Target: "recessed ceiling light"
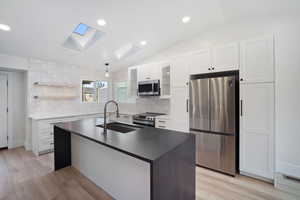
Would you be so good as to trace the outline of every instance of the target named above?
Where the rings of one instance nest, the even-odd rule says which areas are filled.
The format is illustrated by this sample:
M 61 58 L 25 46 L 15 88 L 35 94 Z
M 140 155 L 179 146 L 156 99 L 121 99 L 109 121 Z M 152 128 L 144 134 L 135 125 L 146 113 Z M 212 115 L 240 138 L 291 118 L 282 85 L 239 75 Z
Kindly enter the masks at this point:
M 142 41 L 139 43 L 143 46 L 147 45 L 147 41 Z
M 186 16 L 185 15 L 182 19 L 183 24 L 184 23 L 186 23 L 190 22 L 191 18 L 192 17 Z
M 11 29 L 8 25 L 4 24 L 0 24 L 0 30 L 6 31 L 10 31 Z
M 105 26 L 106 25 L 106 21 L 103 19 L 99 19 L 97 22 L 98 25 L 101 26 Z

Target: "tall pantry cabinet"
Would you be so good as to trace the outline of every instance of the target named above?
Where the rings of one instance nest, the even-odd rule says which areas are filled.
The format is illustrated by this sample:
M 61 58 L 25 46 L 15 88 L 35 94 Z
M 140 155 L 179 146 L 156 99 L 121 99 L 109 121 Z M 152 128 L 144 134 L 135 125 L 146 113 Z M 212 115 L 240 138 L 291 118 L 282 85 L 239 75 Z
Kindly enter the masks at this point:
M 272 36 L 265 37 L 244 41 L 240 43 L 240 173 L 270 180 L 274 178 L 274 109 L 275 105 L 274 82 L 274 37 Z

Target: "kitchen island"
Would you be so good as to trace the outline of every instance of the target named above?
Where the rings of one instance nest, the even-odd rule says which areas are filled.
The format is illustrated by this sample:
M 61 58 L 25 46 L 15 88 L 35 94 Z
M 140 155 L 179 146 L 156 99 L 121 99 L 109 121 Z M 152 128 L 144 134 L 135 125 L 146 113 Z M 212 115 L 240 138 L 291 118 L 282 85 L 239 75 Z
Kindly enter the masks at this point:
M 107 134 L 103 134 L 103 128 L 96 126 L 103 124 L 103 119 L 99 118 L 92 118 L 78 121 L 61 123 L 54 124 L 54 146 L 55 170 L 70 166 L 75 168 L 92 181 L 111 195 L 113 198 L 123 200 L 195 200 L 195 137 L 191 134 L 149 127 L 136 127 L 132 126 L 134 130 L 126 133 L 108 130 Z

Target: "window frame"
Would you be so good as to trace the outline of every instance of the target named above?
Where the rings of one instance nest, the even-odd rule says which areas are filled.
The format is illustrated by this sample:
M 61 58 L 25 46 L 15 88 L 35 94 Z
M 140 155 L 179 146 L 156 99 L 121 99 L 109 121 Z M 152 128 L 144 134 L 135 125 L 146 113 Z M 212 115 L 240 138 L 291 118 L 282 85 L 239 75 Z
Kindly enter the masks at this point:
M 99 98 L 99 94 L 98 92 L 99 92 L 97 88 L 97 100 L 97 101 L 90 102 L 86 101 L 83 101 L 83 81 L 97 82 L 98 81 L 105 82 L 107 83 L 108 97 L 107 96 L 108 100 L 110 96 L 110 84 L 111 84 L 109 80 L 97 80 L 85 79 L 81 79 L 80 84 L 80 95 L 81 93 L 80 98 L 81 96 L 80 101 L 80 102 L 86 104 L 103 104 L 106 102 L 101 102 Z

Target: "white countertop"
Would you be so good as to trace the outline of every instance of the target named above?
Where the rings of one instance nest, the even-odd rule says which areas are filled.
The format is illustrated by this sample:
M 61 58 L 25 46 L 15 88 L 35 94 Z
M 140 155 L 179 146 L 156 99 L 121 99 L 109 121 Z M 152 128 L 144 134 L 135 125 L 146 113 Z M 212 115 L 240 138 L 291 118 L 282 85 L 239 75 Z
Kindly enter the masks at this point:
M 34 120 L 44 120 L 60 118 L 75 117 L 80 116 L 97 115 L 103 115 L 103 113 L 97 112 L 93 113 L 66 113 L 60 114 L 62 113 L 50 114 L 37 114 L 31 115 L 28 117 Z M 134 115 L 131 113 L 126 113 L 120 112 L 121 115 Z M 111 113 L 110 111 L 109 113 Z

